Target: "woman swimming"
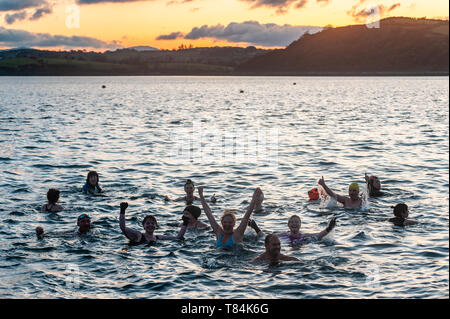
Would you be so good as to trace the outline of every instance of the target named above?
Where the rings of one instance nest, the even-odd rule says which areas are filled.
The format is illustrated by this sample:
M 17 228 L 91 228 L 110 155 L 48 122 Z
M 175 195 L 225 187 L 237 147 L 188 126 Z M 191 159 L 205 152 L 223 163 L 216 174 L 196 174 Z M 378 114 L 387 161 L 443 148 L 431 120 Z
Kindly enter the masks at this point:
M 400 226 L 407 226 L 417 224 L 417 221 L 407 219 L 409 215 L 409 209 L 407 205 L 403 203 L 401 203 L 391 207 L 393 209 L 393 213 L 395 217 L 388 220 L 393 223 L 395 224 L 393 225 Z
M 63 206 L 56 204 L 59 200 L 60 196 L 60 192 L 58 189 L 52 188 L 48 190 L 47 195 L 48 203 L 43 205 L 41 208 L 41 212 L 59 212 L 63 210 Z
M 124 235 L 134 244 L 154 244 L 158 240 L 182 240 L 187 228 L 189 222 L 189 218 L 185 216 L 182 217 L 183 221 L 183 224 L 177 236 L 154 235 L 154 232 L 157 227 L 157 222 L 156 218 L 152 215 L 148 215 L 143 219 L 142 225 L 145 231 L 146 232 L 142 233 L 134 229 L 126 227 L 125 216 L 125 212 L 128 207 L 128 203 L 124 202 L 120 204 L 120 227 Z
M 185 201 L 187 205 L 191 204 L 195 201 L 200 200 L 199 198 L 194 195 L 195 187 L 194 182 L 190 179 L 188 179 L 185 184 L 184 187 L 185 193 L 186 191 L 186 196 L 180 197 L 173 200 L 173 201 L 177 202 Z M 210 200 L 213 204 L 214 203 L 216 202 L 216 198 L 214 193 Z M 165 196 L 164 200 L 167 201 L 172 201 L 168 196 Z
M 90 171 L 87 176 L 85 185 L 83 186 L 82 191 L 86 194 L 93 194 L 100 193 L 103 191 L 102 190 L 99 185 L 99 176 L 97 172 L 95 171 Z
M 242 241 L 244 233 L 251 215 L 255 207 L 255 205 L 262 192 L 260 188 L 255 189 L 251 202 L 240 224 L 236 230 L 234 228 L 236 221 L 235 213 L 231 210 L 225 210 L 221 218 L 221 227 L 216 221 L 203 195 L 203 187 L 199 187 L 198 191 L 203 208 L 206 215 L 217 238 L 216 247 L 232 247 L 236 244 Z
M 279 237 L 288 241 L 293 246 L 297 246 L 305 243 L 309 239 L 315 238 L 318 240 L 320 240 L 331 232 L 334 228 L 336 224 L 336 218 L 332 218 L 328 225 L 326 229 L 321 232 L 317 233 L 300 233 L 301 224 L 301 220 L 298 215 L 294 215 L 289 218 L 288 222 L 289 232 L 283 233 L 278 234 Z M 254 229 L 258 236 L 263 236 L 265 235 L 259 228 L 254 220 L 252 220 L 249 225 L 250 227 Z

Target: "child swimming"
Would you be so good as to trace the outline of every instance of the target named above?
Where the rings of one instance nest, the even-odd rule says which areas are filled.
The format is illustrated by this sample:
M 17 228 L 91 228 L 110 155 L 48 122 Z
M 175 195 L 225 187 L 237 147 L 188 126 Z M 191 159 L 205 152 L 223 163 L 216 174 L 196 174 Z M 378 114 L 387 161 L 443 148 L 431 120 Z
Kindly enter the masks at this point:
M 407 205 L 403 203 L 401 203 L 391 207 L 393 209 L 393 213 L 395 216 L 394 218 L 390 218 L 389 221 L 393 223 L 397 226 L 407 226 L 417 224 L 418 222 L 413 220 L 409 220 L 407 219 L 409 215 L 409 209 Z
M 184 187 L 185 193 L 186 191 L 186 196 L 180 197 L 173 200 L 172 200 L 166 195 L 164 199 L 166 201 L 171 201 L 178 202 L 185 201 L 187 205 L 189 205 L 196 201 L 200 200 L 199 198 L 194 195 L 195 187 L 195 186 L 192 180 L 188 179 L 185 184 Z M 216 199 L 215 194 L 211 197 L 210 202 L 215 203 Z
M 47 195 L 48 203 L 43 205 L 41 208 L 41 212 L 59 212 L 63 210 L 64 210 L 63 206 L 56 204 L 59 200 L 60 196 L 60 192 L 58 189 L 52 188 L 48 190 Z
M 158 240 L 182 240 L 187 228 L 187 226 L 189 223 L 189 218 L 186 216 L 182 216 L 183 224 L 177 236 L 154 235 L 154 232 L 158 224 L 156 218 L 152 215 L 147 215 L 142 222 L 142 226 L 146 232 L 142 233 L 137 230 L 126 227 L 125 212 L 128 207 L 128 203 L 124 202 L 120 204 L 120 228 L 125 236 L 134 244 L 154 244 Z
M 102 190 L 99 185 L 99 176 L 97 172 L 95 171 L 90 171 L 87 176 L 85 185 L 83 186 L 82 191 L 86 194 L 93 194 L 100 193 L 103 191 Z
M 348 192 L 350 196 L 342 196 L 334 193 L 325 183 L 323 176 L 322 177 L 318 182 L 320 186 L 322 186 L 326 193 L 330 196 L 334 198 L 339 202 L 343 204 L 345 208 L 356 209 L 361 208 L 363 200 L 362 199 L 359 195 L 360 188 L 359 187 L 358 183 L 354 183 L 350 184 Z

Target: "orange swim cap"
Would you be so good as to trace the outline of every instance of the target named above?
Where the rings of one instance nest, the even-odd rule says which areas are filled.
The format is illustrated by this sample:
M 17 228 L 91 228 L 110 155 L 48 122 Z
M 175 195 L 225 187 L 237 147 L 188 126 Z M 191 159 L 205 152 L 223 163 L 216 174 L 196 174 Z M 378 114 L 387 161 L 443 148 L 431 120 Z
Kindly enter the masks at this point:
M 317 200 L 321 197 L 319 197 L 319 193 L 317 188 L 314 188 L 309 191 L 308 190 L 308 195 L 311 201 L 312 200 Z

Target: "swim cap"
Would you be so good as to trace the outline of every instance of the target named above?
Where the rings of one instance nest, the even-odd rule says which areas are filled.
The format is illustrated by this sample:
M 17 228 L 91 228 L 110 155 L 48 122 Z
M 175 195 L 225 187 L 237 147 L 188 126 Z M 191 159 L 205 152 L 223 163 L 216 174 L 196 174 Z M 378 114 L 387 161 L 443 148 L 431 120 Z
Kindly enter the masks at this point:
M 354 182 L 355 183 L 351 183 L 349 187 L 349 190 L 355 190 L 359 192 L 360 190 L 358 183 Z
M 308 195 L 311 201 L 312 200 L 318 200 L 319 198 L 319 193 L 317 188 L 314 188 L 309 191 L 308 190 Z
M 192 214 L 192 216 L 197 220 L 201 213 L 201 209 L 198 207 L 193 205 L 189 205 L 183 210 L 186 211 L 187 211 Z

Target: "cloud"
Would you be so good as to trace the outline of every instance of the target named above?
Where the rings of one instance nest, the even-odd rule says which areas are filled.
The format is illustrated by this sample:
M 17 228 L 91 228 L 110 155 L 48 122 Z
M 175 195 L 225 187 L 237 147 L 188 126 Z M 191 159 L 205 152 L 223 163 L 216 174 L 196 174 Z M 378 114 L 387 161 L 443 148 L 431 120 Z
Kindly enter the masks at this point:
M 17 11 L 29 8 L 33 8 L 38 7 L 45 5 L 49 5 L 48 4 L 46 0 L 0 0 L 0 11 Z
M 48 6 L 40 8 L 38 8 L 30 18 L 30 20 L 37 20 L 41 18 L 42 17 L 47 14 L 51 14 L 52 12 L 52 8 Z
M 236 43 L 245 43 L 253 45 L 271 47 L 283 47 L 288 45 L 302 36 L 306 32 L 313 33 L 318 32 L 323 29 L 321 27 L 307 26 L 278 25 L 274 24 L 261 24 L 255 21 L 247 21 L 242 23 L 231 23 L 226 26 L 220 25 L 212 26 L 204 25 L 200 27 L 194 27 L 189 33 L 184 36 L 184 39 L 195 40 L 203 38 L 211 38 Z M 174 32 L 168 35 L 162 35 L 157 38 L 158 40 L 165 39 L 174 39 L 182 37 L 182 32 Z
M 396 3 L 388 7 L 382 4 L 376 5 L 378 4 L 369 3 L 366 7 L 362 8 L 360 6 L 366 2 L 366 0 L 359 0 L 359 3 L 353 5 L 351 9 L 347 11 L 347 14 L 353 17 L 356 22 L 362 22 L 368 18 L 371 17 L 371 18 L 380 19 L 386 15 L 390 12 L 401 6 L 401 3 Z
M 26 11 L 21 11 L 16 13 L 10 14 L 6 14 L 5 17 L 5 22 L 8 24 L 12 24 L 18 21 L 26 19 L 27 15 Z
M 156 38 L 156 40 L 173 40 L 179 38 L 181 38 L 185 35 L 181 32 L 172 32 L 172 33 L 165 35 L 161 35 Z
M 73 36 L 51 35 L 47 33 L 34 33 L 22 30 L 12 29 L 7 29 L 0 26 L 0 46 L 9 47 L 54 47 L 75 48 L 79 48 L 83 47 L 101 49 L 113 49 L 119 46 L 115 43 L 109 43 L 93 38 L 81 36 Z
M 77 0 L 76 2 L 79 4 L 89 4 L 106 3 L 119 3 L 136 2 L 141 2 L 146 0 Z
M 283 14 L 287 13 L 292 6 L 296 9 L 300 9 L 304 8 L 307 4 L 309 0 L 239 0 L 245 2 L 252 4 L 251 9 L 263 7 L 274 8 L 277 14 Z M 332 0 L 316 0 L 315 2 L 320 4 L 323 6 L 328 5 Z

